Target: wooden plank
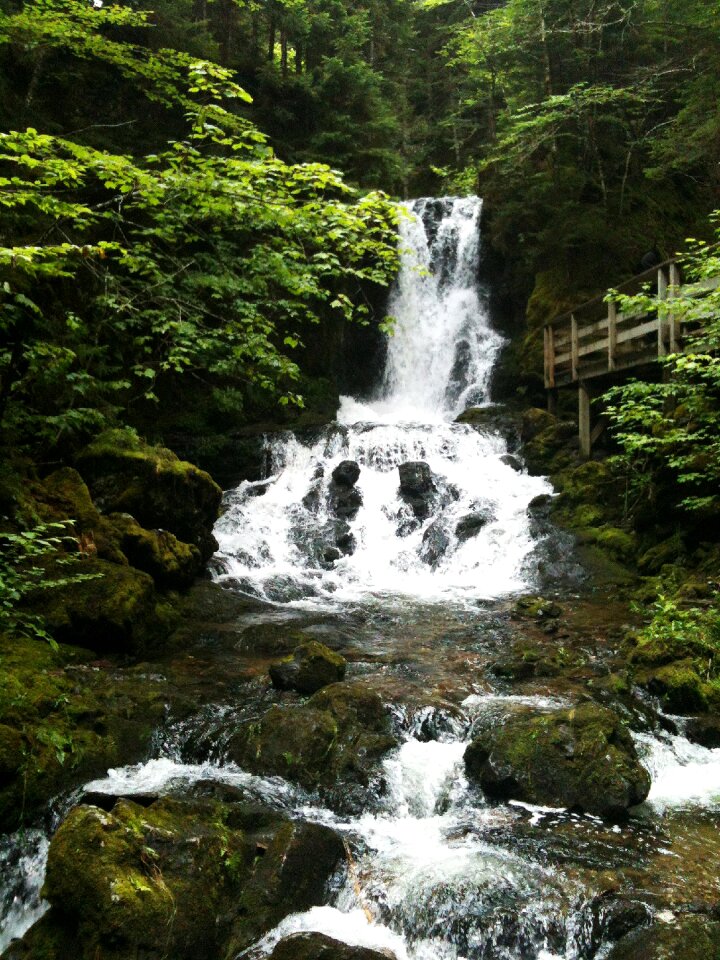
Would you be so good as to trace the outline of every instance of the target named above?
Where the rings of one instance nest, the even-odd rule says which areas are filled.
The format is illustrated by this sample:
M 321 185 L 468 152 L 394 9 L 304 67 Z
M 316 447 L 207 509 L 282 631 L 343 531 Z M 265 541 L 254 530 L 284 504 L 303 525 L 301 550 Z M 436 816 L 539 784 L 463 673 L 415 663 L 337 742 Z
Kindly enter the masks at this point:
M 640 337 L 649 334 L 657 332 L 658 324 L 658 319 L 655 317 L 648 321 L 627 330 L 619 331 L 617 335 L 617 343 L 623 343 Z
M 596 443 L 609 424 L 609 418 L 604 414 L 599 417 L 599 418 L 594 428 L 592 429 L 590 437 L 591 447 Z
M 576 318 L 573 314 L 571 320 L 571 360 L 572 376 L 573 380 L 577 380 L 578 376 L 577 370 L 578 364 L 578 326 Z
M 611 371 L 615 369 L 615 357 L 617 349 L 617 308 L 614 302 L 608 303 L 608 336 L 607 340 L 608 348 L 608 370 Z
M 554 388 L 555 384 L 555 357 L 556 353 L 555 338 L 555 333 L 553 328 L 549 326 L 548 331 L 549 363 L 548 376 L 550 388 Z
M 669 344 L 670 353 L 675 353 L 679 352 L 680 328 L 680 324 L 674 311 L 671 311 L 668 324 Z M 669 268 L 669 281 L 668 298 L 675 298 L 680 288 L 680 272 L 677 262 L 672 262 Z
M 604 338 L 593 342 L 594 343 L 584 345 L 579 347 L 578 352 L 579 357 L 587 356 L 593 353 L 607 350 L 608 346 L 608 337 Z
M 720 277 L 710 278 L 690 284 L 685 285 L 680 288 L 680 295 L 684 297 L 693 297 L 714 291 L 720 287 Z
M 555 354 L 555 361 L 556 367 L 571 360 L 572 354 L 569 352 Z
M 549 369 L 550 365 L 549 327 L 546 326 L 543 331 L 544 368 L 544 384 L 546 390 L 550 387 Z

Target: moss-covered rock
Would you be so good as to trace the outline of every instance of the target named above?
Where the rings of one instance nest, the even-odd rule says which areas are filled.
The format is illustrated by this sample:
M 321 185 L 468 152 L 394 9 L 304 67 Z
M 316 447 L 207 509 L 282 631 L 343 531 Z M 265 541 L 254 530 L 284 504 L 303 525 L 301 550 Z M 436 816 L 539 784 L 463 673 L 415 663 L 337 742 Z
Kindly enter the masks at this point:
M 378 695 L 358 683 L 335 683 L 322 689 L 302 706 L 272 707 L 259 721 L 243 724 L 228 742 L 229 756 L 240 765 L 257 773 L 281 775 L 311 789 L 320 788 L 325 792 L 337 789 L 350 804 L 352 799 L 346 788 L 349 783 L 364 786 L 368 784 L 378 760 L 398 743 L 391 730 L 390 720 Z
M 147 530 L 140 526 L 134 518 L 128 514 L 112 514 L 107 518 L 117 535 L 121 549 L 132 566 L 151 575 L 158 586 L 167 588 L 178 589 L 189 587 L 202 568 L 203 560 L 198 547 L 181 541 L 167 530 Z
M 539 408 L 530 408 L 523 412 L 521 425 L 520 438 L 523 443 L 526 443 L 548 428 L 553 427 L 557 424 L 557 418 L 552 414 L 546 410 Z
M 696 671 L 692 661 L 685 660 L 666 665 L 652 672 L 647 681 L 648 688 L 660 696 L 664 708 L 668 713 L 681 715 L 708 711 L 708 687 Z
M 105 513 L 129 513 L 146 529 L 168 529 L 181 541 L 196 546 L 205 561 L 217 547 L 211 531 L 218 514 L 222 491 L 208 474 L 191 464 L 181 460 L 171 451 L 162 447 L 151 447 L 126 430 L 108 430 L 103 433 L 79 454 L 76 465 L 89 487 L 95 504 Z
M 621 939 L 607 955 L 607 960 L 720 960 L 720 923 L 701 916 L 687 916 L 673 923 L 658 923 L 648 928 L 637 929 Z
M 554 601 L 537 596 L 522 597 L 515 603 L 515 614 L 524 618 L 540 620 L 553 619 L 559 617 L 562 612 L 561 607 Z
M 297 646 L 292 656 L 268 668 L 274 686 L 282 690 L 295 690 L 304 694 L 313 694 L 323 687 L 344 679 L 346 668 L 346 661 L 341 655 L 331 650 L 323 644 L 316 641 L 309 641 Z
M 93 654 L 88 651 L 63 645 L 55 651 L 43 640 L 0 636 L 0 830 L 12 830 L 24 823 L 32 823 L 45 808 L 52 797 L 106 771 L 109 767 L 138 760 L 147 752 L 153 731 L 164 716 L 168 693 L 160 683 L 149 683 L 141 676 L 135 681 L 130 675 L 120 683 L 106 671 L 90 666 Z
M 51 632 L 58 641 L 87 647 L 97 652 L 138 652 L 164 636 L 170 624 L 168 611 L 158 608 L 153 580 L 149 575 L 134 568 L 98 559 L 85 559 L 73 565 L 72 575 L 79 574 L 93 578 L 37 592 L 30 596 L 29 605 L 41 609 Z
M 500 726 L 484 731 L 471 743 L 465 754 L 466 772 L 491 797 L 497 799 L 517 799 L 530 802 L 573 808 L 606 817 L 619 817 L 630 807 L 644 800 L 650 788 L 650 777 L 639 762 L 629 733 L 614 712 L 587 703 L 571 710 L 560 710 L 538 715 L 529 710 L 515 711 Z
M 344 858 L 343 842 L 329 829 L 317 825 L 289 823 L 277 818 L 246 816 L 246 810 L 212 801 L 185 801 L 163 798 L 146 807 L 120 799 L 110 813 L 88 805 L 75 808 L 61 825 L 51 843 L 44 892 L 52 909 L 29 934 L 15 955 L 65 960 L 71 955 L 79 960 L 94 960 L 98 955 L 113 960 L 158 960 L 170 956 L 180 960 L 215 960 L 219 957 L 232 957 L 289 914 L 325 902 L 327 883 Z M 72 954 L 61 952 L 70 941 L 74 943 Z
M 393 956 L 384 951 L 380 952 L 369 948 L 349 945 L 320 933 L 299 933 L 281 940 L 270 955 L 270 960 L 388 960 Z

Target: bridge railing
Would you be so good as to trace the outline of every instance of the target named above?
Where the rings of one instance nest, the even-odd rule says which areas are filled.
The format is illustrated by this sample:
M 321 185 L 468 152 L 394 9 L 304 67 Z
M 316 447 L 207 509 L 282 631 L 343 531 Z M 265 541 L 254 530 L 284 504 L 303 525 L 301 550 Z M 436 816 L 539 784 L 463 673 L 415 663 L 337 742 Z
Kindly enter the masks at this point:
M 678 352 L 682 347 L 685 330 L 680 320 L 663 319 L 656 310 L 619 311 L 615 303 L 606 303 L 602 295 L 559 317 L 544 328 L 544 377 L 547 390 L 565 386 L 650 362 L 670 352 Z M 720 277 L 683 286 L 680 264 L 676 259 L 670 259 L 618 286 L 618 292 L 631 296 L 641 292 L 646 285 L 654 283 L 657 300 L 664 300 L 679 296 L 702 296 L 720 286 Z

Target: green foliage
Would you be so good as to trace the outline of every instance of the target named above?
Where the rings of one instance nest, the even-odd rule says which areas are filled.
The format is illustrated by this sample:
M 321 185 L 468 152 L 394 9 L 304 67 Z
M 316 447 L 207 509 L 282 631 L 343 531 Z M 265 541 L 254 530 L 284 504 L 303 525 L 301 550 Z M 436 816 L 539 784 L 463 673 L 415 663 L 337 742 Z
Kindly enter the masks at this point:
M 44 626 L 44 621 L 41 616 L 23 609 L 21 605 L 31 594 L 95 578 L 95 574 L 73 574 L 69 572 L 67 576 L 57 576 L 57 570 L 80 559 L 82 555 L 77 553 L 59 555 L 69 540 L 77 549 L 77 545 L 71 534 L 72 521 L 40 524 L 17 532 L 7 531 L 0 532 L 0 632 L 44 639 L 57 649 L 55 642 Z
M 358 198 L 335 171 L 323 164 L 288 165 L 274 156 L 260 131 L 229 108 L 249 98 L 228 69 L 166 50 L 151 56 L 122 42 L 112 47 L 113 63 L 151 85 L 144 91 L 183 108 L 187 115 L 185 135 L 145 158 L 113 153 L 32 129 L 0 134 L 0 333 L 0 417 L 11 436 L 55 442 L 65 434 L 93 434 L 138 399 L 155 400 L 158 377 L 190 373 L 232 387 L 250 384 L 279 393 L 280 403 L 302 403 L 291 387 L 300 372 L 288 352 L 301 343 L 304 324 L 365 319 L 366 308 L 352 299 L 363 282 L 387 284 L 396 270 L 395 209 L 380 193 Z M 62 4 L 33 5 L 0 23 L 11 40 L 21 27 L 77 51 L 57 17 Z M 95 43 L 103 23 L 88 26 L 85 13 L 67 19 L 72 36 L 86 39 L 83 55 L 107 58 L 106 37 Z M 126 22 L 112 13 L 104 26 Z
M 707 292 L 702 296 L 677 295 L 659 302 L 649 289 L 634 297 L 612 295 L 622 311 L 657 312 L 662 322 L 688 334 L 687 352 L 670 355 L 663 359 L 666 374 L 662 383 L 631 381 L 610 390 L 606 395 L 614 435 L 623 451 L 618 459 L 638 497 L 656 497 L 660 489 L 670 502 L 679 499 L 680 509 L 714 516 L 720 504 L 720 357 L 720 255 L 717 247 L 692 241 L 683 262 L 686 283 L 703 285 Z M 676 484 L 681 493 L 675 494 Z

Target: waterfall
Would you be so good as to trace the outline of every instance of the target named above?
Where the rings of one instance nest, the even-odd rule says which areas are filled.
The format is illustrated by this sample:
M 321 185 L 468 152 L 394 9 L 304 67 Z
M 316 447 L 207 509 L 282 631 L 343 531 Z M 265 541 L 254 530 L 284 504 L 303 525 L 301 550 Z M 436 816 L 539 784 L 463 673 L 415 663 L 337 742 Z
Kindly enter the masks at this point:
M 503 340 L 490 326 L 487 295 L 478 282 L 481 200 L 473 197 L 418 200 L 403 207 L 400 230 L 401 267 L 388 304 L 394 327 L 379 388 L 371 400 L 343 397 L 337 423 L 309 442 L 287 433 L 267 439 L 271 475 L 261 483 L 244 482 L 226 495 L 226 511 L 217 526 L 219 578 L 252 595 L 274 602 L 333 607 L 371 599 L 406 598 L 462 603 L 496 597 L 529 587 L 533 573 L 526 561 L 534 546 L 527 515 L 529 500 L 551 489 L 544 479 L 529 477 L 508 456 L 507 442 L 496 429 L 479 430 L 453 421 L 468 405 L 490 406 L 488 387 L 492 368 Z M 339 482 L 334 472 L 346 460 L 360 467 L 356 483 Z M 401 464 L 427 464 L 414 472 L 401 490 Z

